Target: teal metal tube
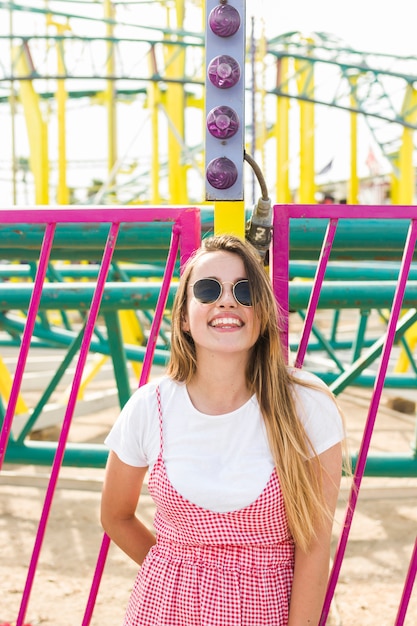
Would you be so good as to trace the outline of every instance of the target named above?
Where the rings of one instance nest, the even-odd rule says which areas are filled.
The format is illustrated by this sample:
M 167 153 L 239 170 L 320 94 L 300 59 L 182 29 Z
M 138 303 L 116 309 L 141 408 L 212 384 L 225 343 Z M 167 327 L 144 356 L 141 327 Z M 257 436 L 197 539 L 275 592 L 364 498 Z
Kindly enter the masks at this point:
M 5 457 L 5 463 L 16 464 L 29 464 L 39 466 L 52 466 L 57 447 L 55 443 L 49 442 L 33 442 L 29 441 L 24 444 L 17 445 L 12 442 L 9 443 Z M 63 459 L 63 466 L 90 468 L 104 468 L 107 460 L 108 450 L 104 445 L 98 444 L 81 444 L 69 443 L 66 447 Z
M 403 455 L 379 454 L 381 455 L 369 455 L 367 462 L 365 475 L 376 477 L 417 477 L 417 456 L 401 454 Z M 28 464 L 40 466 L 51 466 L 56 452 L 56 444 L 51 442 L 29 442 L 22 445 L 15 445 L 10 441 L 4 461 L 11 464 Z M 91 468 L 104 468 L 107 460 L 108 450 L 103 444 L 80 444 L 68 443 L 63 460 L 63 466 Z M 357 458 L 355 455 L 352 459 L 352 465 L 354 468 Z
M 114 263 L 109 272 L 109 280 L 117 280 L 119 279 L 128 281 L 132 278 L 152 278 L 157 277 L 162 278 L 165 270 L 165 263 L 156 264 L 131 264 L 127 267 L 120 267 Z M 100 266 L 96 264 L 73 264 L 69 265 L 64 265 L 58 269 L 54 266 L 50 265 L 48 272 L 54 273 L 54 280 L 57 281 L 72 279 L 80 280 L 84 278 L 96 279 L 98 275 Z M 33 279 L 33 272 L 31 267 L 27 264 L 0 264 L 0 279 L 9 279 L 13 278 L 24 279 Z
M 366 281 L 382 280 L 384 281 L 397 280 L 400 267 L 400 262 L 378 261 L 379 262 L 370 261 L 366 262 L 359 260 L 352 262 L 329 262 L 326 268 L 325 277 L 326 280 Z M 299 261 L 290 261 L 289 266 L 289 275 L 291 279 L 298 278 L 302 278 L 313 279 L 317 269 L 317 261 Z M 417 267 L 414 263 L 410 268 L 409 277 L 410 280 L 417 280 Z
M 396 287 L 396 281 L 352 282 L 333 281 L 324 283 L 321 291 L 319 305 L 319 309 L 366 309 L 387 308 L 391 306 Z M 147 310 L 155 308 L 160 288 L 160 282 L 138 282 L 131 283 L 108 282 L 104 291 L 101 311 L 125 309 L 136 309 Z M 72 283 L 45 283 L 39 310 L 71 310 L 84 311 L 89 309 L 95 285 L 94 283 Z M 32 284 L 0 283 L 0 309 L 5 311 L 13 309 L 24 310 L 28 307 L 33 288 Z M 290 309 L 295 310 L 306 310 L 311 290 L 311 283 L 289 283 Z M 403 304 L 404 308 L 413 308 L 417 301 L 417 281 L 409 281 L 405 294 Z M 174 295 L 177 287 L 174 283 L 170 289 L 168 307 L 172 305 Z
M 401 260 L 408 227 L 408 220 L 392 220 L 340 219 L 332 250 L 332 260 L 350 261 L 359 259 L 364 260 L 397 261 Z M 170 241 L 171 223 L 122 223 L 114 259 L 150 262 L 165 260 Z M 85 224 L 80 225 L 60 224 L 56 232 L 51 259 L 69 259 L 97 261 L 104 246 L 108 230 L 108 224 Z M 2 224 L 0 228 L 0 239 L 2 243 L 2 259 L 37 259 L 43 234 L 43 227 L 35 224 Z M 328 220 L 324 219 L 292 219 L 290 225 L 290 254 L 292 260 L 317 260 L 321 247 Z M 200 207 L 203 237 L 213 231 L 213 209 L 209 207 Z
M 117 387 L 120 407 L 123 407 L 128 400 L 131 394 L 127 364 L 123 343 L 121 328 L 119 317 L 116 311 L 105 313 L 104 317 L 107 329 L 108 342 L 113 364 L 113 369 Z
M 48 341 L 49 348 L 54 345 L 59 346 L 70 346 L 77 334 L 60 328 L 46 329 L 39 324 L 35 324 L 34 333 L 34 337 L 43 339 Z M 125 351 L 126 359 L 129 361 L 143 362 L 146 348 L 141 346 L 126 346 Z M 24 328 L 24 321 L 8 318 L 0 313 L 0 328 L 13 329 L 18 330 L 22 332 Z M 110 356 L 110 348 L 107 341 L 97 341 L 93 340 L 90 345 L 90 351 Z M 166 366 L 169 356 L 168 350 L 156 349 L 154 354 L 153 363 L 156 365 Z
M 119 282 L 110 282 L 106 284 L 100 309 L 101 312 L 108 311 L 139 309 L 145 310 L 155 308 L 161 285 L 159 282 L 140 281 L 131 283 Z M 73 283 L 44 283 L 40 306 L 40 310 L 65 310 L 88 311 L 94 294 L 95 283 Z M 33 288 L 32 284 L 5 283 L 0 285 L 0 310 L 24 310 L 28 308 Z M 177 285 L 172 285 L 169 292 L 168 306 L 172 305 Z
M 416 379 L 415 375 L 408 376 L 403 373 L 399 374 L 386 375 L 384 386 L 385 388 L 398 389 L 415 389 L 416 385 Z M 372 388 L 375 382 L 375 375 L 363 374 L 355 375 L 353 384 L 357 387 Z M 340 378 L 340 373 L 336 372 L 328 372 L 316 371 L 313 367 L 308 369 L 318 376 L 329 386 Z
M 394 478 L 417 477 L 417 455 L 400 455 L 381 454 L 377 455 L 369 455 L 366 463 L 365 476 L 372 477 L 390 477 Z M 354 468 L 357 460 L 356 456 L 352 458 L 352 467 Z

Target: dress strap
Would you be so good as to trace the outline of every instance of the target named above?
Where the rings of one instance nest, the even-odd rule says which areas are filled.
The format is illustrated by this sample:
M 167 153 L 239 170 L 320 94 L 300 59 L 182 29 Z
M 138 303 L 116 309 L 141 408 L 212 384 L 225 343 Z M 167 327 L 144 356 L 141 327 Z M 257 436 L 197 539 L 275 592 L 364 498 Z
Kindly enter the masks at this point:
M 160 439 L 160 453 L 162 456 L 163 450 L 163 429 L 162 410 L 161 397 L 159 384 L 158 386 L 157 384 L 156 391 L 157 400 L 158 412 L 159 421 Z

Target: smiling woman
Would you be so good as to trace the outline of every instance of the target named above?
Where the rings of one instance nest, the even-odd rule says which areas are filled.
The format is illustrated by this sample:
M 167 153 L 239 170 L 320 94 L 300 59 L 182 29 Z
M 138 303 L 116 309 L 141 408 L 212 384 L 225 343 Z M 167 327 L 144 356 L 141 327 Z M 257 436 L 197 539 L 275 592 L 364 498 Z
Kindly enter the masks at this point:
M 336 403 L 327 388 L 315 376 L 286 367 L 281 346 L 278 314 L 271 283 L 255 250 L 247 243 L 232 235 L 208 238 L 184 268 L 173 307 L 171 359 L 166 375 L 143 386 L 132 395 L 106 439 L 110 451 L 102 497 L 102 524 L 107 533 L 140 567 L 127 609 L 124 626 L 188 625 L 211 626 L 289 626 L 318 623 L 327 582 L 332 522 L 341 478 L 343 425 Z M 157 507 L 154 522 L 156 536 L 137 518 L 136 511 L 143 480 L 149 469 L 148 489 Z

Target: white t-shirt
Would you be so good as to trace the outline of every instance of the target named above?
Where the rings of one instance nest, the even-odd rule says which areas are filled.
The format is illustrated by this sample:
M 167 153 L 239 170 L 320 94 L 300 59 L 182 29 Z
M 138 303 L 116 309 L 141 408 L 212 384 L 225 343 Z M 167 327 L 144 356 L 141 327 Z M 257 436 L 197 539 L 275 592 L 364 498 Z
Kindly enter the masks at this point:
M 116 453 L 120 460 L 129 465 L 152 468 L 160 452 L 160 434 L 156 390 L 158 383 L 160 388 L 163 419 L 163 456 L 168 477 L 175 489 L 187 499 L 197 505 L 216 512 L 238 510 L 254 502 L 264 489 L 274 468 L 274 462 L 270 451 L 263 419 L 255 396 L 238 409 L 230 413 L 219 415 L 207 415 L 196 410 L 189 397 L 185 384 L 178 383 L 165 376 L 139 388 L 127 402 L 105 441 L 106 445 Z M 342 420 L 335 403 L 326 394 L 314 389 L 296 386 L 298 412 L 307 434 L 318 455 L 342 440 L 344 436 Z M 293 370 L 298 377 L 324 385 L 315 375 L 299 370 Z

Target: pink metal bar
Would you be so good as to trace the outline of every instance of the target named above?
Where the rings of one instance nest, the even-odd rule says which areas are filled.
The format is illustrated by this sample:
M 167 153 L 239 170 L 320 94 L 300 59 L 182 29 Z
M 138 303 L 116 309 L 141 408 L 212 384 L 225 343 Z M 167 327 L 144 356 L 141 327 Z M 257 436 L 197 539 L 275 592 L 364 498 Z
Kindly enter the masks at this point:
M 174 222 L 182 216 L 185 211 L 199 213 L 198 209 L 193 207 L 119 207 L 97 206 L 99 207 L 81 207 L 75 208 L 61 207 L 47 208 L 31 207 L 23 209 L 15 208 L 11 209 L 0 209 L 0 223 L 10 224 L 23 223 L 48 223 L 52 222 L 67 223 L 77 223 L 100 222 L 104 223 L 139 222 Z
M 336 219 L 342 218 L 349 219 L 402 219 L 411 220 L 416 218 L 416 206 L 405 206 L 365 205 L 298 205 L 277 205 L 278 210 L 284 206 L 288 206 L 288 213 L 290 218 L 305 219 L 315 218 Z
M 180 270 L 182 273 L 182 269 L 187 261 L 193 253 L 201 244 L 201 221 L 200 212 L 193 209 L 188 209 L 181 214 L 177 222 L 180 228 Z
M 165 310 L 171 281 L 175 267 L 175 264 L 179 246 L 179 227 L 175 225 L 172 231 L 172 237 L 165 271 L 152 323 L 148 340 L 139 382 L 139 387 L 148 382 L 151 367 L 164 310 Z
M 290 254 L 289 247 L 289 236 L 290 232 L 289 223 L 289 205 L 274 205 L 274 217 L 272 237 L 271 258 L 272 263 L 270 264 L 272 285 L 280 311 L 280 322 L 282 345 L 287 358 L 288 356 L 289 343 L 288 330 L 289 298 L 289 258 Z
M 90 625 L 96 601 L 106 562 L 111 542 L 111 540 L 107 534 L 103 532 L 103 537 L 98 556 L 91 586 L 82 622 L 82 626 L 88 626 Z
M 176 258 L 178 254 L 180 229 L 178 225 L 174 225 L 173 229 L 166 267 L 156 308 L 154 317 L 151 326 L 150 333 L 147 344 L 139 382 L 139 387 L 147 383 L 149 376 L 157 340 L 169 292 L 170 285 L 175 267 Z M 106 561 L 111 540 L 105 532 L 104 534 L 98 557 L 91 587 L 82 623 L 82 626 L 89 626 L 92 617 L 95 604 Z
M 332 218 L 328 225 L 320 255 L 319 262 L 314 279 L 313 286 L 308 305 L 306 317 L 304 322 L 302 334 L 295 361 L 295 367 L 301 368 L 304 360 L 311 331 L 320 295 L 320 291 L 322 286 L 327 265 L 337 228 L 338 219 Z
M 23 626 L 40 552 L 42 545 L 58 477 L 65 451 L 66 444 L 84 368 L 91 340 L 99 310 L 103 293 L 119 230 L 119 224 L 112 224 L 108 236 L 90 310 L 88 315 L 83 339 L 66 410 L 49 481 L 31 560 L 17 620 L 15 626 Z
M 35 278 L 34 285 L 27 315 L 27 320 L 23 334 L 15 374 L 13 379 L 11 391 L 2 429 L 0 435 L 0 470 L 2 468 L 9 439 L 17 402 L 20 390 L 25 366 L 38 311 L 51 250 L 55 231 L 56 224 L 50 222 L 46 227 L 41 249 L 39 262 Z
M 155 349 L 164 311 L 166 307 L 170 284 L 173 276 L 178 250 L 180 246 L 181 268 L 199 245 L 201 240 L 201 229 L 199 216 L 194 213 L 183 214 L 178 222 L 173 226 L 170 246 L 162 284 L 148 340 L 139 383 L 139 387 L 147 383 L 148 381 Z M 89 626 L 93 613 L 111 541 L 108 535 L 104 533 L 88 598 L 85 612 L 83 617 L 82 626 Z
M 342 531 L 336 551 L 320 621 L 318 626 L 325 626 L 341 567 L 357 502 L 360 486 L 365 470 L 366 462 L 381 395 L 388 366 L 391 351 L 395 336 L 397 323 L 400 313 L 410 267 L 412 260 L 417 237 L 417 223 L 414 218 L 410 225 L 400 270 L 399 277 L 387 329 L 386 340 L 382 353 L 365 427 L 362 441 L 358 457 L 344 523 L 342 525 Z
M 403 592 L 394 626 L 403 626 L 409 602 L 416 577 L 417 573 L 417 536 L 416 538 L 412 554 Z

